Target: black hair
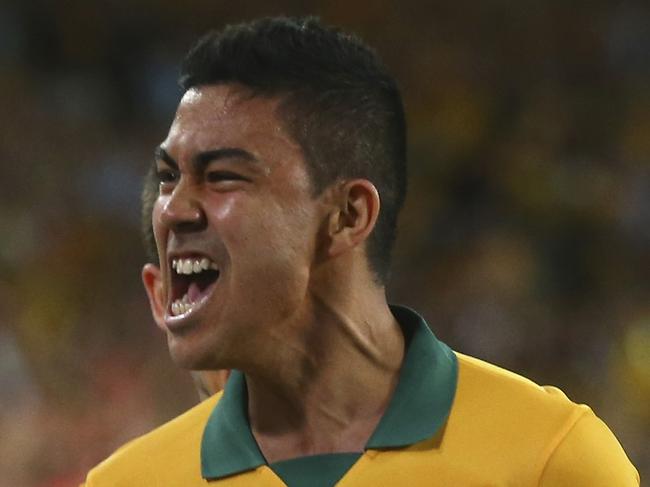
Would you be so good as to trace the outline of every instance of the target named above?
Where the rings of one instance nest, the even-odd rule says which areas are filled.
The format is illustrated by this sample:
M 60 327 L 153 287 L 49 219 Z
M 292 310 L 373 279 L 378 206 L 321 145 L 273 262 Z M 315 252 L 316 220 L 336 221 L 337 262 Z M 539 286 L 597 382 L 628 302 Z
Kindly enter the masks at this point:
M 397 217 L 406 195 L 406 125 L 401 97 L 398 87 L 375 52 L 355 36 L 324 25 L 315 17 L 298 18 L 274 17 L 228 26 L 220 31 L 213 31 L 202 37 L 188 53 L 183 63 L 179 83 L 184 90 L 204 85 L 234 83 L 250 89 L 253 96 L 280 97 L 280 115 L 289 132 L 301 146 L 315 196 L 331 184 L 341 179 L 364 178 L 375 184 L 380 196 L 381 206 L 376 225 L 367 242 L 366 250 L 370 266 L 381 283 L 387 280 L 396 231 Z

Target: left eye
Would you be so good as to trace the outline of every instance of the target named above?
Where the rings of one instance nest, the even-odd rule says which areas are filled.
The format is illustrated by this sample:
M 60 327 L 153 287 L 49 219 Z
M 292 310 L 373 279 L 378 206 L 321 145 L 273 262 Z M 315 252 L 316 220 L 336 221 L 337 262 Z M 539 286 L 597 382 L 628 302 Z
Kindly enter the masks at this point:
M 166 170 L 160 170 L 156 172 L 156 175 L 158 180 L 161 184 L 174 182 L 176 179 L 176 175 L 173 171 L 164 169 Z
M 239 174 L 233 172 L 225 171 L 211 171 L 206 173 L 205 178 L 207 182 L 214 183 L 224 181 L 236 181 L 238 180 L 247 181 L 247 179 Z

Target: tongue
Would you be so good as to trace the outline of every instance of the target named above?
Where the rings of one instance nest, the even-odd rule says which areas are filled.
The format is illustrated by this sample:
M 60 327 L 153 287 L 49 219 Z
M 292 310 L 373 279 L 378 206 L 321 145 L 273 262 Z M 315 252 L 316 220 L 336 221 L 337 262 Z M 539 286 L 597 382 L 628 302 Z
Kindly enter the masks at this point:
M 201 294 L 201 290 L 199 286 L 196 282 L 192 282 L 189 287 L 187 293 L 190 302 L 192 303 L 196 302 L 199 298 Z

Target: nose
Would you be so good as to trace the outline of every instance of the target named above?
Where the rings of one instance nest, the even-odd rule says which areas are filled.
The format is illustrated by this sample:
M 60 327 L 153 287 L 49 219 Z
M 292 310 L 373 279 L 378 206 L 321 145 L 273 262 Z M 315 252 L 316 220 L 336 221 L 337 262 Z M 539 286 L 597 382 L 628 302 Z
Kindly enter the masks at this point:
M 200 230 L 205 224 L 205 216 L 200 203 L 198 196 L 192 186 L 181 180 L 175 188 L 163 206 L 160 217 L 164 225 L 177 232 L 188 232 Z

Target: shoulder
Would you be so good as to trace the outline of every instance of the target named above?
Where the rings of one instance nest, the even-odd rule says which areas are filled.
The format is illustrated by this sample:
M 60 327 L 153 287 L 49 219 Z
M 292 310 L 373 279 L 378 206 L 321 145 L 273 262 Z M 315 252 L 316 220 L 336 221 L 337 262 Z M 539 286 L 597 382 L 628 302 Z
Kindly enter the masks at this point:
M 530 455 L 532 450 L 548 448 L 550 444 L 568 430 L 590 408 L 571 402 L 560 389 L 550 386 L 541 386 L 522 376 L 497 366 L 456 352 L 458 360 L 458 381 L 456 393 L 449 420 L 453 425 L 456 420 L 461 432 L 472 435 L 476 439 L 483 437 L 499 438 L 500 448 L 508 448 L 518 452 L 526 452 Z M 527 462 L 533 461 L 529 456 Z
M 569 485 L 639 485 L 620 481 L 624 478 L 634 479 L 636 472 L 613 434 L 587 405 L 573 403 L 558 387 L 542 386 L 520 375 L 475 358 L 456 353 L 459 367 L 457 392 L 448 423 L 464 441 L 483 449 L 482 456 L 487 450 L 493 464 L 503 463 L 522 485 L 529 483 L 536 485 L 544 478 L 554 478 L 548 483 L 539 484 L 556 486 Z M 594 483 L 594 475 L 602 475 L 595 468 L 599 462 L 616 466 L 611 469 L 613 483 Z M 581 472 L 591 480 L 580 481 L 567 475 L 568 471 Z M 557 477 L 574 479 L 568 483 L 557 483 Z
M 476 358 L 457 353 L 459 368 L 457 396 L 459 402 L 469 398 L 474 403 L 478 398 L 482 407 L 489 407 L 506 412 L 526 411 L 528 416 L 538 414 L 545 416 L 557 414 L 561 417 L 583 414 L 581 407 L 569 400 L 561 390 L 552 386 L 541 386 L 529 379 L 518 374 Z
M 200 449 L 202 434 L 209 417 L 222 393 L 218 393 L 179 416 L 159 427 L 149 433 L 135 439 L 116 450 L 113 454 L 89 472 L 86 482 L 87 487 L 142 485 L 174 485 L 169 476 L 177 473 L 186 479 L 195 477 L 201 480 L 200 467 Z
M 639 474 L 627 457 L 622 447 L 608 427 L 590 409 L 573 423 L 566 433 L 559 440 L 556 445 L 550 453 L 541 473 L 539 487 L 585 486 L 594 487 L 605 487 L 614 485 L 622 487 L 634 487 L 639 486 L 640 482 Z

